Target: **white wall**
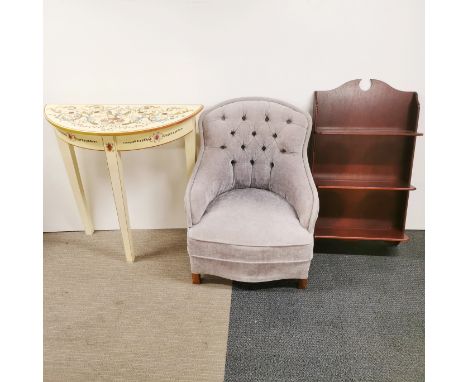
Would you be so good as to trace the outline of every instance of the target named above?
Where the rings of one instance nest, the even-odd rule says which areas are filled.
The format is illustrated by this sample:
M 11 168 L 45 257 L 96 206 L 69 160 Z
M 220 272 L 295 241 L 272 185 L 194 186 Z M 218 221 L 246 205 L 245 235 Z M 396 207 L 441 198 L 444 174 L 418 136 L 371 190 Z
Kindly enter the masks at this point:
M 257 95 L 280 98 L 309 111 L 313 90 L 328 90 L 354 78 L 374 78 L 383 80 L 398 89 L 418 91 L 421 103 L 420 130 L 424 132 L 424 0 L 297 0 L 293 1 L 253 0 L 218 1 L 209 0 L 45 0 L 44 64 L 44 103 L 201 103 L 207 106 L 232 97 Z M 124 168 L 132 228 L 158 228 L 185 227 L 183 197 L 185 185 L 184 151 L 181 143 L 123 154 Z M 82 228 L 51 127 L 44 120 L 44 231 L 78 230 Z M 96 229 L 117 229 L 118 225 L 104 155 L 100 152 L 77 150 L 86 190 L 89 197 Z M 424 229 L 424 138 L 420 138 L 417 145 L 412 182 L 419 189 L 411 194 L 407 222 L 407 228 Z

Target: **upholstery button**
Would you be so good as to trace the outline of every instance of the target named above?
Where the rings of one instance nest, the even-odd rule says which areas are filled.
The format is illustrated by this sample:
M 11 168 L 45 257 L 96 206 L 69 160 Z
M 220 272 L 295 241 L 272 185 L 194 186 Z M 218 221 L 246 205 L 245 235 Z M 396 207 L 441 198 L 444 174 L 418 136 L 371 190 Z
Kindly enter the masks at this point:
M 227 119 L 226 118 L 224 114 L 221 118 L 223 120 Z
M 280 150 L 282 154 L 283 153 L 286 153 L 286 150 L 284 148 Z
M 222 149 L 225 149 L 226 147 L 227 146 L 223 145 L 219 147 Z
M 229 133 L 234 136 L 235 135 L 235 131 L 233 130 Z
M 289 124 L 293 121 L 290 119 L 289 119 L 285 122 L 288 124 Z
M 274 167 L 274 163 L 272 161 L 270 164 L 271 169 L 272 168 Z
M 242 151 L 243 150 L 245 150 L 245 146 L 246 147 L 243 143 L 241 146 Z
M 273 136 L 273 138 L 277 138 L 277 133 L 274 133 Z
M 254 136 L 256 136 L 257 132 L 256 134 L 256 131 L 253 131 L 252 134 Z
M 231 160 L 231 164 L 234 165 L 235 165 L 236 161 L 235 160 Z
M 261 151 L 263 151 L 267 150 L 266 149 L 265 145 L 264 147 L 263 145 L 261 149 L 263 150 Z
M 251 165 L 254 165 L 255 162 L 252 158 L 250 161 Z
M 267 115 L 265 118 L 265 122 L 268 122 L 269 121 L 269 117 Z
M 243 121 L 247 120 L 246 119 L 246 115 L 243 115 L 242 118 Z

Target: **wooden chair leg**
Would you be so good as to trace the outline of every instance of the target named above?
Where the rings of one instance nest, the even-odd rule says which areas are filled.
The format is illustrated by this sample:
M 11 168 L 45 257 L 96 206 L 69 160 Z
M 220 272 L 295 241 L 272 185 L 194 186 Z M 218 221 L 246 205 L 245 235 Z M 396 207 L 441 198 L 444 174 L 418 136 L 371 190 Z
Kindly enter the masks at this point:
M 200 274 L 196 273 L 192 273 L 192 283 L 195 284 L 201 284 L 201 278 Z
M 298 289 L 306 289 L 308 285 L 308 279 L 299 279 L 298 282 Z

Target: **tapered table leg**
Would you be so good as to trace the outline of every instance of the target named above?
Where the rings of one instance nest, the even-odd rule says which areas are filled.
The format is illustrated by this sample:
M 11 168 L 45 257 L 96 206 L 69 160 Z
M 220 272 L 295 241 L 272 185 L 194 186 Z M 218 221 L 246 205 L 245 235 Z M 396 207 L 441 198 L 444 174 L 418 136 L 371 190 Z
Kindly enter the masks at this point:
M 88 235 L 92 235 L 94 231 L 94 227 L 92 221 L 81 178 L 75 152 L 74 146 L 69 144 L 61 139 L 57 138 L 59 147 L 65 166 L 66 170 L 72 189 L 74 196 L 84 227 L 85 233 Z
M 116 150 L 117 146 L 114 138 L 110 137 L 103 139 L 105 150 L 108 168 L 111 180 L 115 204 L 124 245 L 125 255 L 128 262 L 134 262 L 134 257 L 133 244 L 132 239 L 128 214 L 128 210 L 126 197 L 123 178 L 123 171 L 120 153 Z
M 195 164 L 196 150 L 196 138 L 195 123 L 195 119 L 193 119 L 193 123 L 194 125 L 193 129 L 189 134 L 185 135 L 185 145 L 186 165 L 187 173 L 190 178 L 191 174 Z

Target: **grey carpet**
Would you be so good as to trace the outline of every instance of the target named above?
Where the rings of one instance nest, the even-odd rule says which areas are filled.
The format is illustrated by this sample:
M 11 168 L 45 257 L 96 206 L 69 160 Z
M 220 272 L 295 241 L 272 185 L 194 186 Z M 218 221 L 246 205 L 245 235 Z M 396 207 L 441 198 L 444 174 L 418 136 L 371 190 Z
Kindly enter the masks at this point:
M 411 241 L 395 248 L 355 245 L 351 247 L 327 245 L 317 246 L 309 276 L 310 285 L 307 290 L 297 290 L 291 281 L 257 284 L 233 283 L 228 344 L 225 372 L 225 381 L 328 381 L 424 381 L 424 231 L 408 231 Z

